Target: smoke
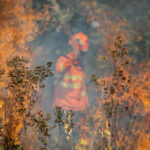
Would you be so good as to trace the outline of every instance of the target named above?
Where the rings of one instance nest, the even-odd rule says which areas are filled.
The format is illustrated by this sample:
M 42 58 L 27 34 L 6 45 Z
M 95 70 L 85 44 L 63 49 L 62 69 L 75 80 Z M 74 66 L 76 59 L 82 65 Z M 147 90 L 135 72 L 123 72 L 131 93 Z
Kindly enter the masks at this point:
M 128 0 L 124 1 L 114 0 L 110 1 L 106 0 L 95 1 L 97 0 L 90 1 L 86 0 L 80 1 L 69 0 L 63 1 L 57 0 L 59 1 L 50 0 L 45 3 L 40 0 L 33 1 L 30 7 L 33 7 L 34 10 L 40 11 L 40 13 L 33 13 L 30 9 L 25 10 L 22 6 L 19 1 L 11 2 L 8 0 L 7 2 L 3 1 L 0 2 L 0 29 L 1 33 L 0 38 L 0 68 L 4 69 L 7 76 L 8 69 L 6 63 L 12 57 L 17 54 L 25 56 L 29 58 L 31 63 L 31 67 L 45 64 L 49 61 L 53 62 L 52 69 L 55 73 L 55 65 L 58 58 L 64 55 L 72 49 L 68 44 L 68 41 L 70 37 L 70 33 L 73 34 L 81 31 L 88 35 L 90 43 L 90 48 L 84 60 L 84 67 L 86 75 L 87 92 L 89 99 L 90 106 L 89 111 L 96 105 L 97 94 L 95 87 L 91 81 L 91 77 L 94 73 L 100 78 L 106 75 L 110 75 L 113 69 L 112 64 L 110 64 L 109 56 L 111 55 L 110 51 L 114 48 L 114 41 L 118 35 L 122 36 L 123 41 L 128 50 L 128 54 L 132 59 L 130 60 L 132 65 L 130 71 L 137 71 L 139 64 L 142 65 L 140 69 L 145 66 L 149 60 L 150 54 L 150 35 L 149 20 L 150 12 L 148 7 L 150 3 L 148 0 L 138 1 L 139 0 L 132 1 Z M 51 106 L 53 102 L 54 82 L 54 77 L 45 80 L 46 87 L 41 92 L 41 96 L 40 107 L 46 112 L 52 112 Z M 149 113 L 149 103 L 147 97 L 140 97 L 145 100 L 143 105 L 148 107 L 144 110 Z M 140 78 L 139 80 L 145 81 L 148 75 L 149 69 L 144 70 L 140 72 L 144 77 L 144 72 L 147 72 L 146 76 L 143 80 Z M 136 91 L 137 93 L 141 91 L 146 95 L 148 91 L 143 90 L 144 84 L 140 87 L 143 89 L 137 88 Z M 1 82 L 0 87 L 2 88 L 6 86 L 4 81 L 5 75 Z M 138 86 L 139 88 L 140 84 L 134 85 L 133 91 Z M 1 91 L 0 95 L 3 95 L 4 91 Z M 44 15 L 43 12 L 44 10 L 47 10 Z M 29 16 L 27 12 L 32 12 Z M 28 3 L 24 1 L 26 5 Z M 127 121 L 130 118 L 126 118 Z
M 50 10 L 51 19 L 47 26 L 48 30 L 46 31 L 40 36 L 32 43 L 32 52 L 35 59 L 36 64 L 40 65 L 41 64 L 46 63 L 46 61 L 52 61 L 53 65 L 52 69 L 54 70 L 56 61 L 59 56 L 64 55 L 72 48 L 67 45 L 69 36 L 66 32 L 66 30 L 62 23 L 64 21 L 67 24 L 69 24 L 72 34 L 81 31 L 85 33 L 89 36 L 90 42 L 90 48 L 88 53 L 84 61 L 87 78 L 87 81 L 90 85 L 90 78 L 93 73 L 100 75 L 104 75 L 107 71 L 105 62 L 98 62 L 100 57 L 98 57 L 104 55 L 108 52 L 101 52 L 100 49 L 104 49 L 106 51 L 112 46 L 116 35 L 121 34 L 124 38 L 127 48 L 129 48 L 129 55 L 135 57 L 132 63 L 134 64 L 140 60 L 145 57 L 145 53 L 149 53 L 149 49 L 144 48 L 146 43 L 149 45 L 144 33 L 147 34 L 148 28 L 144 29 L 147 25 L 148 21 L 147 19 L 148 15 L 148 6 L 149 2 L 146 0 L 142 2 L 136 1 L 112 1 L 91 1 L 75 2 L 71 1 L 67 2 L 62 2 L 56 1 L 60 9 L 57 13 L 53 1 L 46 3 L 47 7 L 52 6 L 55 8 Z M 49 91 L 53 91 L 51 85 L 53 80 L 50 79 L 46 81 L 47 88 L 43 91 L 47 95 L 46 98 L 49 102 L 50 92 L 52 95 L 54 94 Z M 43 6 L 40 1 L 36 1 L 33 5 L 42 11 Z M 68 14 L 68 22 L 64 19 L 62 13 L 60 16 L 59 11 L 65 12 L 66 18 Z M 72 13 L 72 18 L 69 18 L 69 13 Z M 57 31 L 58 27 L 61 27 L 60 31 Z M 143 19 L 146 23 L 142 22 Z M 60 19 L 64 20 L 62 21 L 61 23 Z M 43 28 L 42 24 L 40 28 Z M 145 31 L 140 31 L 145 29 Z

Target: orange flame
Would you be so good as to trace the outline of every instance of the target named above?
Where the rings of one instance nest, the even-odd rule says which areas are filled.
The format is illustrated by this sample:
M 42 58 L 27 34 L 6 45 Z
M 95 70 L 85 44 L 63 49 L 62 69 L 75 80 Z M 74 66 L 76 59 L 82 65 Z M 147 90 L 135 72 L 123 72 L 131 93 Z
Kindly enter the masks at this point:
M 6 102 L 9 97 L 13 100 L 13 96 L 10 91 L 5 88 L 8 86 L 9 80 L 8 74 L 10 70 L 11 69 L 7 66 L 7 62 L 12 59 L 15 55 L 19 55 L 20 57 L 24 57 L 31 61 L 31 58 L 30 51 L 27 44 L 33 40 L 36 36 L 38 32 L 38 25 L 35 20 L 40 20 L 45 17 L 47 19 L 49 19 L 48 8 L 44 15 L 43 13 L 36 12 L 36 14 L 35 14 L 31 7 L 32 3 L 31 1 L 25 0 L 14 0 L 16 1 L 8 0 L 1 0 L 0 3 L 0 33 L 1 31 L 0 38 L 0 79 L 1 77 L 0 84 L 0 118 L 2 118 L 3 124 L 4 127 L 7 123 L 11 121 L 11 118 L 10 118 L 6 116 L 6 112 L 9 109 Z M 4 135 L 5 135 L 15 140 L 16 144 L 20 142 L 19 141 L 18 137 L 22 128 L 23 124 L 22 125 L 23 118 L 20 118 L 22 117 L 14 119 L 17 121 L 10 127 L 11 129 L 11 133 L 7 133 L 7 131 L 3 130 Z M 19 116 L 14 114 L 15 117 Z

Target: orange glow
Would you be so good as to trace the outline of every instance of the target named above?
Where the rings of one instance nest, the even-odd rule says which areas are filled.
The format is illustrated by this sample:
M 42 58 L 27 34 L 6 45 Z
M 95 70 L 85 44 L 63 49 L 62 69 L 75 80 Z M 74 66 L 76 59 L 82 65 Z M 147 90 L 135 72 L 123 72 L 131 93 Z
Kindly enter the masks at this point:
M 38 32 L 38 26 L 36 22 L 36 20 L 40 20 L 45 17 L 46 19 L 50 19 L 50 15 L 48 13 L 48 9 L 44 14 L 36 12 L 35 14 L 31 8 L 31 0 L 29 4 L 28 0 L 14 0 L 16 1 L 8 0 L 1 0 L 0 5 L 2 5 L 0 13 L 0 33 L 1 31 L 0 38 L 0 71 L 5 73 L 1 75 L 0 86 L 0 118 L 2 118 L 4 128 L 3 130 L 3 134 L 8 137 L 12 138 L 15 142 L 18 145 L 19 141 L 18 137 L 23 126 L 22 122 L 23 122 L 24 117 L 17 113 L 15 113 L 15 107 L 19 106 L 19 104 L 14 104 L 13 99 L 14 99 L 14 95 L 12 95 L 11 91 L 7 90 L 6 87 L 8 86 L 9 80 L 8 74 L 11 68 L 7 67 L 7 62 L 17 55 L 21 57 L 24 57 L 29 60 L 30 63 L 31 59 L 30 51 L 27 45 L 29 41 L 30 42 L 34 39 Z M 8 131 L 7 126 L 7 125 L 12 122 L 14 123 L 8 127 L 9 129 Z M 10 106 L 13 107 L 14 111 L 10 112 Z M 9 113 L 11 113 L 11 115 L 15 118 L 9 118 Z M 26 108 L 27 106 L 27 101 L 26 104 L 23 104 Z M 28 93 L 29 95 L 32 93 Z M 27 98 L 26 95 L 25 98 Z M 9 102 L 9 107 L 8 105 Z

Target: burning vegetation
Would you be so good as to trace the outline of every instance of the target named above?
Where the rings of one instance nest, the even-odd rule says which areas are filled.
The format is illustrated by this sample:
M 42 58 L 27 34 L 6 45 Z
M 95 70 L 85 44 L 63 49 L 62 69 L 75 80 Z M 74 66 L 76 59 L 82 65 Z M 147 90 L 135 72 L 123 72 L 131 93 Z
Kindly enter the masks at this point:
M 150 60 L 149 21 L 148 0 L 143 0 L 143 2 L 135 1 L 131 2 L 127 0 L 126 2 L 117 0 L 109 1 L 86 0 L 80 1 L 64 0 L 66 1 L 56 0 L 37 1 L 25 0 L 1 0 L 0 3 L 0 149 L 5 150 L 49 150 L 53 149 L 60 150 L 132 150 L 150 150 Z M 63 45 L 72 35 L 80 31 L 86 33 L 90 40 L 90 49 L 86 58 L 84 67 L 87 77 L 86 92 L 89 98 L 89 107 L 84 111 L 78 111 L 68 110 L 58 107 L 52 111 L 51 107 L 54 94 L 54 88 L 53 75 L 56 79 L 56 74 L 52 69 L 52 62 L 55 64 L 58 57 L 63 55 L 71 48 Z M 46 110 L 45 100 L 48 99 L 48 113 Z M 40 63 L 44 61 L 45 66 Z M 58 40 L 62 44 L 60 47 Z M 47 80 L 48 76 L 51 79 Z

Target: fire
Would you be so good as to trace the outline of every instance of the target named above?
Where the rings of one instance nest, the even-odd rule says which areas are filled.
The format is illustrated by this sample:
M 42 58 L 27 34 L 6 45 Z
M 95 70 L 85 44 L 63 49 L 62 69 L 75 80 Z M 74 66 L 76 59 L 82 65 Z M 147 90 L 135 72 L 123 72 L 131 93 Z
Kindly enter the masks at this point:
M 31 61 L 31 54 L 29 49 L 27 45 L 30 42 L 37 36 L 38 30 L 38 25 L 35 21 L 40 20 L 46 16 L 49 20 L 48 8 L 44 15 L 44 13 L 42 13 L 36 12 L 35 14 L 31 7 L 31 0 L 29 4 L 28 0 L 14 0 L 16 1 L 8 0 L 1 0 L 0 3 L 0 33 L 1 31 L 0 38 L 0 118 L 2 118 L 2 123 L 4 127 L 5 127 L 3 131 L 2 131 L 5 136 L 10 138 L 14 140 L 16 144 L 20 143 L 18 138 L 21 130 L 23 126 L 23 116 L 18 115 L 20 114 L 15 114 L 15 105 L 20 105 L 18 104 L 13 105 L 13 100 L 15 97 L 14 93 L 10 93 L 12 92 L 8 90 L 5 88 L 8 87 L 9 81 L 10 83 L 9 73 L 11 70 L 7 63 L 15 56 L 23 57 L 27 59 L 30 63 Z M 9 115 L 11 115 L 15 118 L 9 118 Z M 6 126 L 10 123 L 10 126 Z M 10 103 L 10 105 L 7 104 Z M 27 104 L 22 104 L 25 105 Z M 12 110 L 11 112 L 9 111 Z
M 99 63 L 104 65 L 99 65 L 98 68 L 102 72 L 104 71 L 103 77 L 96 79 L 95 86 L 98 93 L 96 103 L 94 107 L 90 111 L 85 118 L 81 118 L 80 122 L 77 129 L 80 133 L 80 139 L 76 145 L 76 149 L 85 149 L 89 148 L 90 150 L 95 146 L 96 148 L 109 150 L 113 149 L 112 138 L 112 134 L 115 133 L 116 137 L 113 142 L 115 141 L 115 146 L 122 147 L 125 149 L 146 150 L 150 149 L 150 136 L 149 132 L 150 116 L 149 118 L 150 110 L 150 61 L 145 62 L 141 62 L 140 66 L 136 68 L 137 74 L 131 73 L 132 66 L 127 67 L 130 62 L 132 62 L 132 58 L 127 56 L 124 58 L 128 50 L 127 48 L 120 46 L 124 43 L 128 43 L 131 38 L 129 34 L 124 28 L 128 23 L 127 21 L 114 17 L 116 12 L 112 12 L 105 6 L 101 7 L 97 9 L 97 1 L 91 1 L 91 7 L 82 2 L 80 8 L 85 7 L 85 12 L 89 11 L 89 15 L 86 22 L 91 23 L 95 21 L 95 25 L 99 34 L 104 36 L 103 40 L 103 44 L 97 59 Z M 33 41 L 39 31 L 36 21 L 44 18 L 48 22 L 50 18 L 48 6 L 45 6 L 45 14 L 33 11 L 28 0 L 1 0 L 0 3 L 0 74 L 0 118 L 2 118 L 2 123 L 5 128 L 1 131 L 4 135 L 13 139 L 16 144 L 20 143 L 19 136 L 21 130 L 23 126 L 23 122 L 24 116 L 14 112 L 13 107 L 9 113 L 10 107 L 7 105 L 9 100 L 11 107 L 19 105 L 14 103 L 15 94 L 6 88 L 10 82 L 9 73 L 11 70 L 7 63 L 16 55 L 27 58 L 31 63 L 32 56 L 31 58 L 29 47 L 27 46 L 29 42 Z M 122 50 L 116 62 L 113 56 L 116 56 L 116 49 Z M 112 127 L 114 122 L 113 117 L 118 121 L 115 125 L 116 131 L 113 131 Z M 128 117 L 125 123 L 121 123 L 121 119 Z M 137 41 L 141 41 L 141 35 L 138 33 Z M 28 101 L 28 97 L 24 95 L 24 98 Z M 63 128 L 68 129 L 68 124 Z M 105 62 L 112 66 L 105 65 Z M 22 104 L 28 108 L 27 104 Z M 71 130 L 68 137 L 70 139 Z M 29 96 L 31 96 L 30 90 L 29 92 Z M 8 115 L 13 116 L 12 119 Z M 10 125 L 11 121 L 14 123 Z M 116 35 L 118 39 L 116 41 Z M 6 125 L 9 125 L 8 129 Z M 26 77 L 24 80 L 27 81 Z M 32 134 L 31 138 L 34 137 Z
M 114 147 L 119 147 L 125 149 L 145 150 L 150 149 L 150 141 L 149 126 L 150 122 L 149 118 L 150 110 L 150 78 L 149 80 L 150 72 L 150 64 L 148 60 L 145 65 L 145 62 L 141 62 L 141 67 L 136 67 L 136 74 L 130 72 L 135 66 L 130 65 L 130 62 L 132 62 L 132 57 L 126 56 L 128 49 L 122 46 L 134 39 L 129 35 L 127 30 L 123 29 L 128 23 L 123 20 L 116 20 L 113 13 L 109 13 L 104 9 L 97 11 L 102 13 L 100 18 L 95 9 L 92 10 L 94 11 L 90 11 L 87 21 L 89 23 L 95 19 L 99 22 L 98 31 L 99 33 L 104 35 L 103 45 L 97 58 L 97 60 L 101 64 L 97 67 L 104 73 L 102 77 L 93 80 L 95 84 L 98 94 L 98 98 L 95 105 L 92 109 L 88 115 L 88 117 L 92 117 L 94 122 L 92 127 L 88 126 L 89 120 L 87 119 L 88 124 L 85 124 L 86 121 L 81 125 L 85 128 L 89 128 L 81 135 L 81 141 L 88 141 L 89 144 L 81 147 L 90 149 L 93 148 L 94 144 L 100 146 L 99 149 L 106 149 L 110 150 Z M 133 117 L 127 119 L 124 124 L 122 118 L 128 117 L 129 113 Z M 111 136 L 115 133 L 115 137 Z M 77 146 L 81 145 L 78 142 Z M 140 117 L 141 121 L 138 121 Z

